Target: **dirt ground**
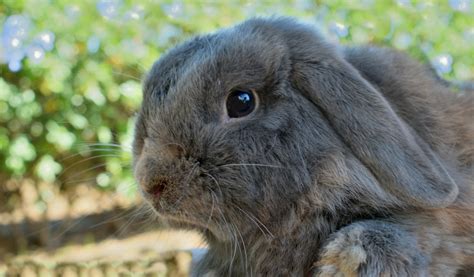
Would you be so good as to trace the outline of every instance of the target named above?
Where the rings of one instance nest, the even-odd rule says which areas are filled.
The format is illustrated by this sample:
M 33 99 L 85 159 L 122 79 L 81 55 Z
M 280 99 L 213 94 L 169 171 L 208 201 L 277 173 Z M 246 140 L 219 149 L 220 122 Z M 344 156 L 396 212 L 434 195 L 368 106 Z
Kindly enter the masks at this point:
M 11 209 L 3 205 L 0 210 L 0 276 L 160 276 L 188 276 L 192 260 L 204 253 L 206 245 L 198 234 L 192 232 L 166 229 L 152 216 L 151 212 L 141 201 L 139 197 L 131 199 L 119 194 L 102 191 L 87 185 L 80 185 L 66 192 L 58 190 L 53 184 L 36 184 L 28 180 L 6 184 L 0 194 L 8 201 L 13 197 L 19 197 Z M 40 201 L 45 192 L 49 193 L 47 201 Z
M 188 276 L 193 255 L 195 259 L 205 251 L 205 245 L 197 233 L 168 230 L 166 231 L 153 231 L 144 233 L 124 239 L 110 239 L 94 244 L 68 246 L 57 249 L 52 252 L 41 250 L 19 255 L 6 263 L 0 263 L 0 276 L 84 276 Z

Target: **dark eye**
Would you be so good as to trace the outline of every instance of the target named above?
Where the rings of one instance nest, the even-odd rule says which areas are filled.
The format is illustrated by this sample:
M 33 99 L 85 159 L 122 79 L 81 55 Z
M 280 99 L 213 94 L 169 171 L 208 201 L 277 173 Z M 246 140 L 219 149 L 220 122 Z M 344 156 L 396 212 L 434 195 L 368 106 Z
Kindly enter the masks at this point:
M 228 95 L 226 102 L 227 113 L 230 118 L 236 118 L 245 116 L 251 113 L 255 109 L 256 103 L 255 95 L 252 91 L 238 90 L 234 90 Z

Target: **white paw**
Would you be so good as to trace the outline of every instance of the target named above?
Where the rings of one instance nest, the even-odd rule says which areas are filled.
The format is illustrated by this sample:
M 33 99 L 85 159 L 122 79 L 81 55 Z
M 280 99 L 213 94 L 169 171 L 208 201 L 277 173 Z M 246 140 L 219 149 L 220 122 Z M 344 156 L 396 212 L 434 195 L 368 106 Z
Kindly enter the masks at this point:
M 348 232 L 339 232 L 333 240 L 324 247 L 320 259 L 315 266 L 318 268 L 316 276 L 327 277 L 358 276 L 358 271 L 361 265 L 365 264 L 367 259 L 367 254 L 359 238 L 363 231 L 362 227 L 358 226 L 350 229 Z

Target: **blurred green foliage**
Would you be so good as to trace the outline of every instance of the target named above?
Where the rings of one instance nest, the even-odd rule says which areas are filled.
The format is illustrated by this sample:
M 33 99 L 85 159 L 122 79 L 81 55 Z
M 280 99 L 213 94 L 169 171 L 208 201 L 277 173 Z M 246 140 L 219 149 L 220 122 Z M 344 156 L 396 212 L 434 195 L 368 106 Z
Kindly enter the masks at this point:
M 408 51 L 416 58 L 431 63 L 438 72 L 448 79 L 466 80 L 474 78 L 474 29 L 473 0 L 432 1 L 344 0 L 330 1 L 234 1 L 127 1 L 109 0 L 93 1 L 3 0 L 0 4 L 0 23 L 2 27 L 2 47 L 0 51 L 0 157 L 0 181 L 27 176 L 35 179 L 59 183 L 66 187 L 82 181 L 97 185 L 105 189 L 124 190 L 133 182 L 129 168 L 134 113 L 141 103 L 141 78 L 146 71 L 166 49 L 194 34 L 213 31 L 256 15 L 283 15 L 294 16 L 317 26 L 331 39 L 346 44 L 370 43 L 389 46 Z M 18 14 L 26 23 L 24 32 L 10 34 L 8 28 L 18 27 Z

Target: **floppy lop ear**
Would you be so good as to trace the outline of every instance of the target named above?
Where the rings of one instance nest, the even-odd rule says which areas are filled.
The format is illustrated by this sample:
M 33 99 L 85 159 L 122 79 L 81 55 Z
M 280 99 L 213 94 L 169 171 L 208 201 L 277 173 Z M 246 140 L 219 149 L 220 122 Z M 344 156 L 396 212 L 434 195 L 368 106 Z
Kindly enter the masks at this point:
M 397 115 L 382 94 L 360 75 L 358 71 L 341 56 L 334 47 L 326 43 L 313 31 L 306 27 L 293 23 L 293 28 L 287 26 L 283 33 L 287 41 L 292 66 L 291 81 L 295 87 L 323 112 L 331 126 L 359 160 L 369 169 L 379 182 L 382 188 L 407 204 L 422 207 L 442 207 L 448 205 L 454 201 L 458 193 L 458 187 L 448 171 L 439 158 L 429 145 L 418 136 L 414 130 Z

